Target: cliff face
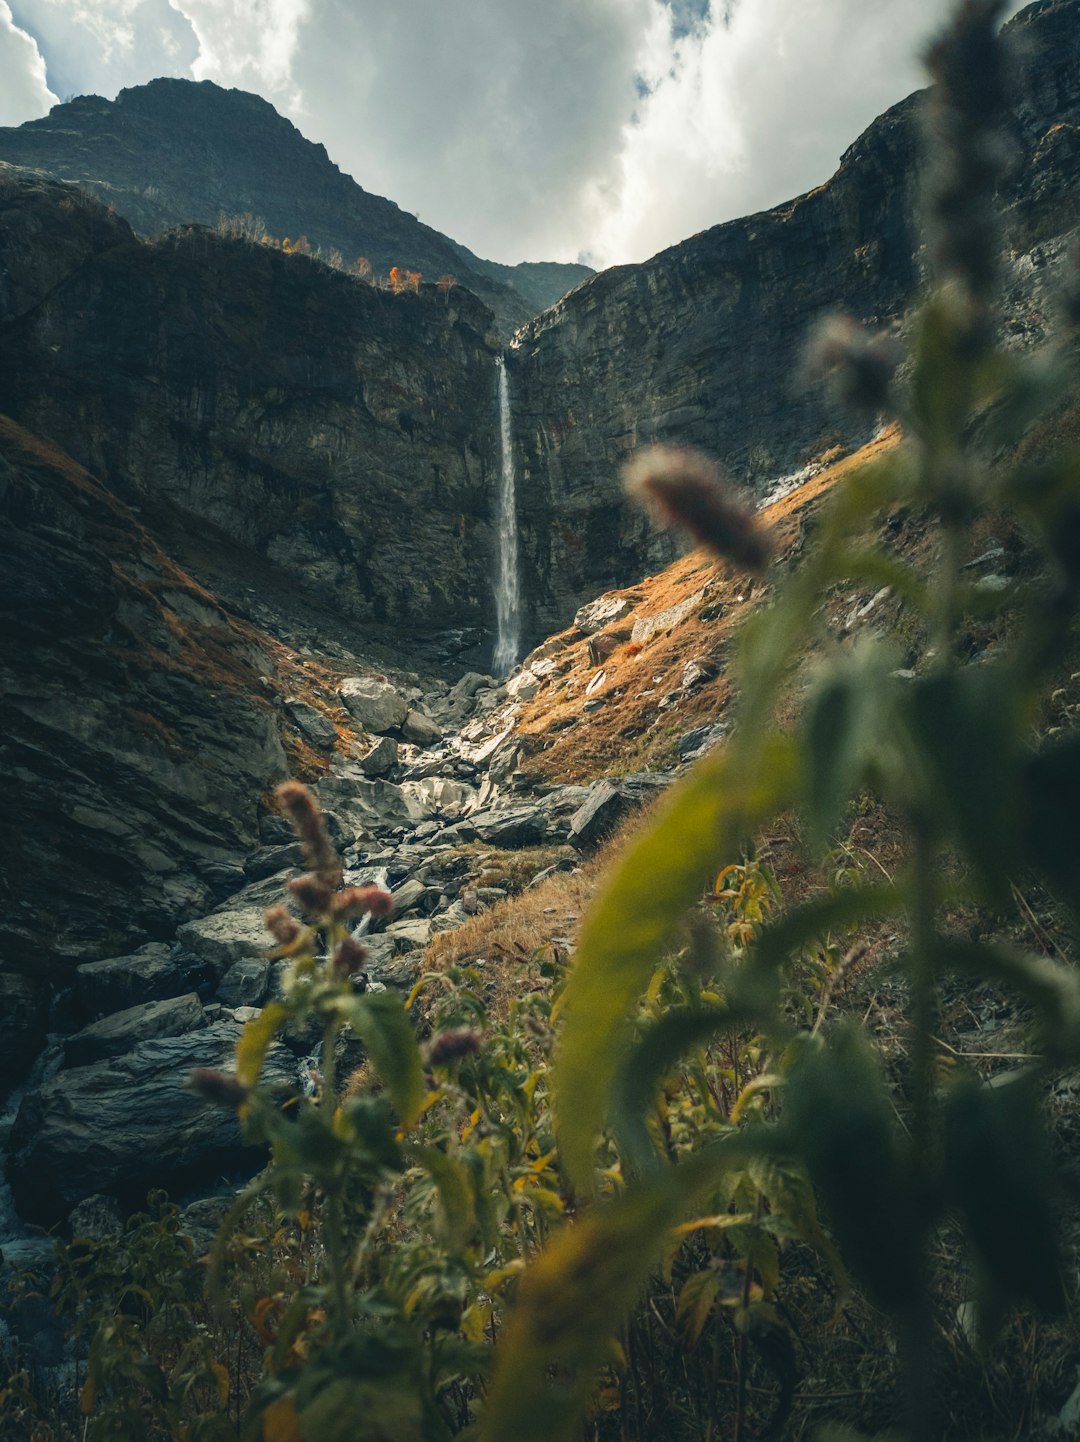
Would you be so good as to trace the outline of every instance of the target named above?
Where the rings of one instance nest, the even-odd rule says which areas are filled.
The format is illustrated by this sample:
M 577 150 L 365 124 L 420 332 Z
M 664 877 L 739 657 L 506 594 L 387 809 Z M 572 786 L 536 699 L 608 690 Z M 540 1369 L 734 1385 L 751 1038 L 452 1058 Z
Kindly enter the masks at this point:
M 656 440 L 697 444 L 721 459 L 734 477 L 754 487 L 799 468 L 839 442 L 852 447 L 868 437 L 801 376 L 806 339 L 821 316 L 840 310 L 876 328 L 898 320 L 916 296 L 921 276 L 918 218 L 920 183 L 921 96 L 912 96 L 880 117 L 847 152 L 832 180 L 783 207 L 705 231 L 641 264 L 608 270 L 581 285 L 518 333 L 511 369 L 528 588 L 540 629 L 563 623 L 577 597 L 630 579 L 671 559 L 670 546 L 622 503 L 619 465 L 636 447 Z M 1016 84 L 1013 169 L 1001 198 L 1006 212 L 1013 309 L 1018 316 L 1031 306 L 1028 279 L 1080 217 L 1075 188 L 1080 116 L 1080 7 L 1075 0 L 1048 0 L 1022 13 L 1010 26 Z
M 590 273 L 587 267 L 539 263 L 513 267 L 487 262 L 382 197 L 367 192 L 331 162 L 323 146 L 311 143 L 267 102 L 254 94 L 178 79 L 161 79 L 121 91 L 114 103 L 97 96 L 82 96 L 54 108 L 46 118 L 0 130 L 0 160 L 78 184 L 118 211 L 144 236 L 189 223 L 215 224 L 221 214 L 259 216 L 276 238 L 306 236 L 313 245 L 340 250 L 349 266 L 362 254 L 382 276 L 394 265 L 420 271 L 431 281 L 448 272 L 485 299 L 505 335 Z
M 149 244 L 136 241 L 121 223 L 85 225 L 81 247 L 68 233 L 70 194 L 41 180 L 24 182 L 11 171 L 0 205 L 0 249 L 8 276 L 7 324 L 0 327 L 0 410 L 57 442 L 127 499 L 152 509 L 162 499 L 278 562 L 297 584 L 356 620 L 419 629 L 485 624 L 491 611 L 492 509 L 497 452 L 494 353 L 485 339 L 491 314 L 465 289 L 396 296 L 358 283 L 308 259 L 192 229 Z
M 72 960 L 169 932 L 179 918 L 211 903 L 236 870 L 236 858 L 256 843 L 257 797 L 287 771 L 273 701 L 277 668 L 270 639 L 234 621 L 213 597 L 170 561 L 128 508 L 63 452 L 0 415 L 0 768 L 5 779 L 0 868 L 0 999 L 18 997 L 30 1011 Z M 16 1028 L 34 1055 L 35 1029 Z M 13 1060 L 0 1057 L 0 1091 Z

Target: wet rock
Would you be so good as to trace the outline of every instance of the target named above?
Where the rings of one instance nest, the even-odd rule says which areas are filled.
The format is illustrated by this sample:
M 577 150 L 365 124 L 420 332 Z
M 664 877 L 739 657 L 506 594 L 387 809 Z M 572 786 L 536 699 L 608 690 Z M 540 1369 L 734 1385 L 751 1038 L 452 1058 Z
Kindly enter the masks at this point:
M 0 972 L 0 1100 L 22 1078 L 45 1043 L 49 1001 L 48 989 L 43 981 L 17 974 Z
M 46 1224 L 62 1217 L 83 1198 L 106 1191 L 129 1205 L 141 1205 L 150 1186 L 174 1190 L 213 1175 L 257 1164 L 260 1152 L 243 1148 L 237 1118 L 231 1109 L 208 1104 L 188 1088 L 191 1070 L 199 1066 L 231 1071 L 241 1027 L 229 1019 L 179 1037 L 145 1041 L 121 1057 L 64 1071 L 23 1098 L 9 1141 L 9 1176 L 20 1211 Z M 268 1052 L 263 1074 L 268 1081 L 295 1082 L 295 1065 L 288 1050 L 274 1042 Z
M 373 677 L 354 677 L 344 680 L 339 688 L 339 695 L 343 705 L 365 730 L 378 735 L 401 727 L 409 712 L 408 703 L 390 682 Z
M 199 996 L 193 992 L 180 996 L 135 1006 L 96 1021 L 64 1041 L 65 1066 L 79 1067 L 126 1053 L 142 1042 L 156 1038 L 177 1036 L 206 1027 L 207 1021 Z

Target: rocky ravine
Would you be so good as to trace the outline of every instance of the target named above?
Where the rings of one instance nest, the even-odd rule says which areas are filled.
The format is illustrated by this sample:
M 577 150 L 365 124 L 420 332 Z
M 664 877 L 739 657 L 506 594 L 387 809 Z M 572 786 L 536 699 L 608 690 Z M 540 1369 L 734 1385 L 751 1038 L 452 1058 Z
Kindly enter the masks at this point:
M 215 909 L 182 925 L 169 938 L 77 967 L 69 991 L 53 1005 L 49 1043 L 20 1102 L 8 1135 L 8 1175 L 22 1213 L 38 1223 L 56 1223 L 90 1194 L 105 1194 L 128 1206 L 140 1203 L 148 1187 L 210 1184 L 221 1171 L 234 1175 L 245 1163 L 232 1115 L 206 1106 L 184 1088 L 192 1066 L 229 1066 L 241 1027 L 278 988 L 285 964 L 269 961 L 263 911 L 283 899 L 283 882 L 300 872 L 300 850 L 285 820 L 265 810 L 238 889 Z M 428 940 L 505 897 L 505 890 L 476 884 L 485 862 L 484 848 L 517 849 L 567 843 L 586 853 L 632 808 L 655 795 L 672 780 L 666 773 L 524 792 L 516 772 L 518 695 L 531 695 L 536 677 L 526 668 L 509 690 L 476 673 L 429 688 L 423 698 L 370 675 L 343 679 L 339 697 L 368 742 L 351 757 L 339 753 L 315 790 L 346 865 L 345 884 L 381 883 L 392 889 L 396 913 L 377 933 L 364 936 L 369 955 L 363 986 L 409 988 Z M 314 1039 L 296 1035 L 274 1048 L 269 1068 L 273 1077 L 301 1084 Z M 356 1044 L 345 1039 L 343 1064 L 361 1059 Z

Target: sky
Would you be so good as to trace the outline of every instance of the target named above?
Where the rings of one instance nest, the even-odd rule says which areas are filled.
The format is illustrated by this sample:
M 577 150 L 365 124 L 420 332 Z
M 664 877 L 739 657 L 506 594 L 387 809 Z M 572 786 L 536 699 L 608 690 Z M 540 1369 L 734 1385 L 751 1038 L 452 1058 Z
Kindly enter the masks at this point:
M 924 83 L 919 56 L 948 14 L 947 0 L 394 0 L 389 4 L 365 0 L 0 0 L 0 125 L 19 125 L 76 93 L 115 94 L 163 74 L 209 80 L 262 94 L 369 191 L 384 195 L 483 257 L 512 264 L 522 260 L 581 260 L 596 267 L 642 259 L 711 225 L 781 203 L 828 179 L 844 151 L 877 114 Z

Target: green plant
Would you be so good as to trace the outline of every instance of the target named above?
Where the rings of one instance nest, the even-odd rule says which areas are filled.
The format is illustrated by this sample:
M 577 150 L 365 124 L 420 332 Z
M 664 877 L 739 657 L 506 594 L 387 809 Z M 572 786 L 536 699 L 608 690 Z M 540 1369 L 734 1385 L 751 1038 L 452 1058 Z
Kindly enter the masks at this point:
M 896 383 L 891 343 L 846 324 L 830 327 L 823 344 L 847 398 L 873 411 L 896 405 L 906 440 L 902 448 L 850 477 L 822 515 L 800 567 L 745 632 L 740 653 L 741 707 L 737 729 L 724 750 L 701 761 L 615 868 L 587 919 L 565 997 L 554 1080 L 560 1160 L 582 1211 L 523 1278 L 494 1375 L 482 1434 L 493 1442 L 573 1436 L 606 1350 L 662 1255 L 671 1226 L 700 1200 L 718 1197 L 728 1227 L 739 1197 L 737 1178 L 778 1168 L 787 1179 L 786 1210 L 808 1176 L 847 1266 L 894 1325 L 903 1365 L 907 1436 L 934 1436 L 931 1240 L 948 1217 L 962 1220 L 970 1239 L 984 1337 L 1002 1306 L 1020 1299 L 1052 1312 L 1065 1304 L 1055 1239 L 1055 1184 L 1040 1121 L 1040 1079 L 1080 1053 L 1080 982 L 1072 968 L 990 939 L 970 942 L 948 929 L 949 907 L 973 901 L 1005 918 L 1013 904 L 1012 877 L 1030 873 L 1077 912 L 1080 853 L 1073 823 L 1080 794 L 1080 739 L 1072 729 L 1040 742 L 1033 729 L 1039 698 L 1071 642 L 1080 582 L 1080 456 L 986 464 L 984 454 L 1009 447 L 1068 381 L 1064 357 L 1013 357 L 994 348 L 991 300 L 998 239 L 991 221 L 1003 79 L 994 31 L 1000 5 L 968 3 L 930 56 L 937 86 L 929 218 L 939 282 L 918 316 L 905 383 Z M 827 847 L 847 802 L 869 787 L 905 826 L 909 863 L 895 881 L 858 881 L 788 910 L 720 964 L 711 996 L 661 1014 L 643 1031 L 639 1017 L 675 931 L 713 869 L 782 810 L 799 808 L 812 844 Z M 806 1028 L 786 1003 L 786 979 L 824 932 L 897 914 L 907 919 L 908 1064 L 899 1093 L 889 1087 L 874 1046 L 857 1025 Z M 988 1089 L 963 1070 L 939 1087 L 934 1055 L 940 977 L 949 972 L 1010 982 L 1030 1005 L 1041 1037 L 1040 1062 L 1008 1086 Z M 660 1085 L 687 1050 L 732 1029 L 761 1036 L 782 1112 L 733 1110 L 688 1152 L 672 1155 L 654 1132 Z M 928 627 L 934 643 L 922 673 L 910 677 L 886 641 L 826 649 L 793 732 L 772 719 L 831 587 L 853 582 L 890 587 Z M 963 664 L 956 643 L 963 621 L 996 617 L 1003 597 L 964 578 L 965 541 L 977 516 L 1014 515 L 1042 555 L 1038 577 L 1013 594 L 1011 639 L 976 665 Z M 753 520 L 678 451 L 638 461 L 635 483 L 672 518 L 744 566 L 761 563 L 764 538 L 753 539 Z M 875 538 L 876 520 L 908 506 L 937 523 L 941 556 L 929 583 Z M 768 1320 L 764 1267 L 744 1268 L 740 1323 L 748 1333 Z M 627 1187 L 610 1187 L 612 1139 Z

